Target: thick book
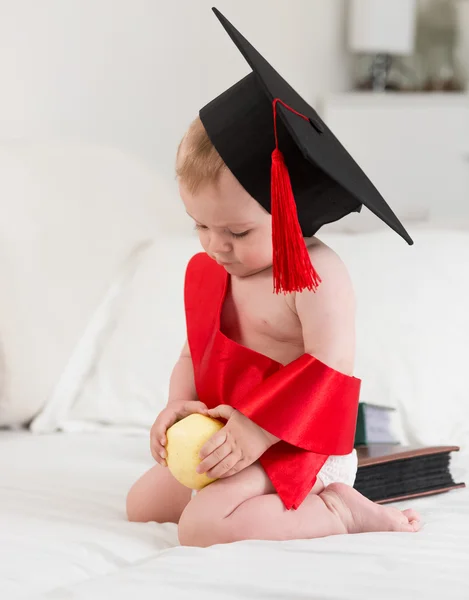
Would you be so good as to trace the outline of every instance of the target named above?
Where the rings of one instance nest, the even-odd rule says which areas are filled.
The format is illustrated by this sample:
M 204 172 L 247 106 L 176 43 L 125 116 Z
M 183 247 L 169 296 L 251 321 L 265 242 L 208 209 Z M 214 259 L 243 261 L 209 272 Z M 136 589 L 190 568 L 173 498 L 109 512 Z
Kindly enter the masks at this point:
M 394 432 L 394 422 L 393 420 L 395 409 L 390 407 L 382 406 L 361 402 L 358 407 L 358 411 L 355 438 L 354 443 L 355 447 L 366 445 L 379 443 L 384 444 L 398 444 L 398 439 Z
M 366 497 L 375 502 L 382 503 L 391 502 L 446 492 L 454 489 L 466 487 L 464 483 L 455 483 L 450 470 L 451 454 L 460 450 L 457 446 L 409 447 L 381 444 L 373 444 L 357 448 L 358 460 L 358 469 L 354 487 Z

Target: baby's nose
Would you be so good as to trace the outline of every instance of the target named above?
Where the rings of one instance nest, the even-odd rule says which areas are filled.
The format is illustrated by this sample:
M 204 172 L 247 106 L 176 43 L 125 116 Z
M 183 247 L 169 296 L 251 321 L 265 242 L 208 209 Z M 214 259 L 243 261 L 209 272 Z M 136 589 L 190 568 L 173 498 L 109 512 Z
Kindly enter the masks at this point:
M 213 233 L 210 237 L 210 245 L 209 243 L 210 252 L 215 255 L 220 254 L 225 254 L 231 251 L 231 245 L 227 239 L 217 235 Z

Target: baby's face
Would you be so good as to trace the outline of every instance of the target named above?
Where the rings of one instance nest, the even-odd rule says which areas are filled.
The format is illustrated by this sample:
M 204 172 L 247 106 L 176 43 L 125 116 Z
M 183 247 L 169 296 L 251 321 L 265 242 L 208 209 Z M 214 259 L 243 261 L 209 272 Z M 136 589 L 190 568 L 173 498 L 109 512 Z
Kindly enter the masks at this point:
M 272 265 L 272 232 L 271 215 L 245 191 L 230 171 L 225 169 L 217 184 L 206 184 L 193 195 L 183 184 L 179 184 L 179 191 L 187 212 L 194 221 L 202 245 L 207 254 L 225 268 L 227 272 L 234 276 L 245 277 L 266 269 Z

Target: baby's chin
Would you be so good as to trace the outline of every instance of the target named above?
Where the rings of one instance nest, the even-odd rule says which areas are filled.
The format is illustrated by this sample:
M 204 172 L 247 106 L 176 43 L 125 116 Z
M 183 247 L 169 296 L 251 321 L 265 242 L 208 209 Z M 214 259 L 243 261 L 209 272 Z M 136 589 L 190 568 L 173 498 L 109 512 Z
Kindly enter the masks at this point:
M 222 265 L 229 274 L 238 277 L 242 278 L 251 276 L 259 273 L 271 268 L 271 264 L 263 265 L 246 265 L 242 263 L 230 263 L 228 264 L 224 264 Z

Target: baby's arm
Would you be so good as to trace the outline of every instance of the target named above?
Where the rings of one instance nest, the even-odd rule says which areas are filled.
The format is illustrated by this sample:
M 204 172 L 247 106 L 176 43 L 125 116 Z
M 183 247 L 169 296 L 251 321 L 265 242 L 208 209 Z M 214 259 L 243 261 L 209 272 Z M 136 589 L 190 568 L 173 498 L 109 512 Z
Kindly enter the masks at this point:
M 194 378 L 193 364 L 188 343 L 186 340 L 180 356 L 176 364 L 173 369 L 170 380 L 168 405 L 175 402 L 183 401 L 198 400 L 197 396 Z
M 161 465 L 166 466 L 166 453 L 165 446 L 167 441 L 166 434 L 167 429 L 179 420 L 193 413 L 207 414 L 207 409 L 206 405 L 198 401 L 195 384 L 193 366 L 188 343 L 186 342 L 179 358 L 173 369 L 170 380 L 169 395 L 166 408 L 159 414 L 151 430 L 150 436 L 151 452 L 156 461 Z
M 129 520 L 141 522 L 156 521 L 160 523 L 169 522 L 177 523 L 183 511 L 191 499 L 191 491 L 179 483 L 165 467 L 166 463 L 166 430 L 174 423 L 192 412 L 207 413 L 207 407 L 198 401 L 195 387 L 192 361 L 187 341 L 174 367 L 171 375 L 169 396 L 166 408 L 159 414 L 151 430 L 150 441 L 152 454 L 157 463 L 139 478 L 132 487 L 127 497 L 127 512 Z
M 322 282 L 315 293 L 307 291 L 296 294 L 294 308 L 301 323 L 305 353 L 310 354 L 331 368 L 349 376 L 353 375 L 355 355 L 355 299 L 352 285 L 346 267 L 338 256 L 329 247 L 321 245 L 313 248 L 310 252 L 312 262 L 322 276 Z

